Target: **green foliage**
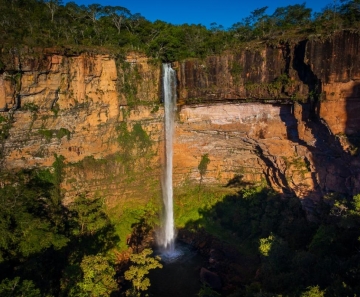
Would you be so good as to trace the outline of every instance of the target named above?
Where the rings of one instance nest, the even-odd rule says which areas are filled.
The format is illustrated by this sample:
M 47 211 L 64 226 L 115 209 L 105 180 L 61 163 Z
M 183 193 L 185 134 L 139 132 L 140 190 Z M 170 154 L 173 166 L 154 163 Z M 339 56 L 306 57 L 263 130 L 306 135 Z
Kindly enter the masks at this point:
M 323 289 L 327 287 L 337 291 L 341 295 L 350 295 L 360 289 L 354 282 L 351 290 L 348 285 L 345 290 L 341 284 L 341 280 L 346 284 L 355 280 L 358 270 L 357 268 L 350 278 L 346 273 L 347 269 L 354 269 L 360 260 L 355 251 L 359 243 L 357 239 L 360 232 L 356 228 L 360 222 L 359 217 L 355 219 L 352 215 L 351 225 L 348 215 L 334 225 L 326 221 L 321 228 L 321 224 L 308 221 L 299 200 L 295 197 L 284 199 L 269 189 L 258 187 L 243 188 L 237 195 L 232 194 L 221 198 L 210 206 L 198 210 L 198 217 L 187 221 L 185 228 L 189 230 L 205 230 L 226 242 L 236 246 L 245 258 L 240 261 L 247 263 L 246 267 L 239 265 L 233 275 L 241 275 L 242 279 L 241 283 L 246 289 L 238 289 L 246 296 L 297 296 L 308 288 L 318 285 Z M 331 275 L 336 269 L 340 284 L 334 284 Z M 253 282 L 260 284 L 258 289 L 247 292 Z M 186 213 L 191 214 L 192 210 L 185 203 L 179 207 L 184 208 Z M 175 209 L 177 210 L 178 199 L 175 191 Z M 190 202 L 194 208 L 198 207 L 194 199 Z M 342 263 L 344 270 L 340 269 L 338 260 Z M 346 262 L 350 256 L 354 262 Z M 334 215 L 334 219 L 339 220 L 338 214 Z M 339 242 L 346 243 L 345 247 Z M 329 208 L 327 213 L 331 213 Z M 357 220 L 356 224 L 353 220 Z
M 133 132 L 132 130 L 131 136 L 137 144 L 138 142 L 138 150 L 140 150 L 140 152 L 143 152 L 150 147 L 152 143 L 150 137 L 142 127 L 140 123 L 135 123 L 133 127 Z
M 37 131 L 39 132 L 38 133 L 45 138 L 48 143 L 51 139 L 53 135 L 53 131 L 51 130 L 47 130 L 41 129 Z
M 283 74 L 279 76 L 275 79 L 275 80 L 267 85 L 267 89 L 269 94 L 274 97 L 277 98 L 278 98 L 284 93 L 284 89 L 291 84 L 291 81 L 287 74 Z
M 118 133 L 117 139 L 120 146 L 121 151 L 118 155 L 119 161 L 124 165 L 127 172 L 129 175 L 135 169 L 134 166 L 139 158 L 140 157 L 145 160 L 145 164 L 139 164 L 146 168 L 148 165 L 148 160 L 152 155 L 152 141 L 150 137 L 142 127 L 140 123 L 135 123 L 129 130 L 128 128 L 127 123 L 123 122 L 118 125 L 116 129 Z
M 54 187 L 52 191 L 53 204 L 57 206 L 61 204 L 62 197 L 62 193 L 61 184 L 63 180 L 64 171 L 65 163 L 65 159 L 62 155 L 58 156 L 57 154 L 54 154 L 55 161 L 52 165 L 53 170 L 52 175 L 52 182 Z
M 260 242 L 259 249 L 260 253 L 264 256 L 268 256 L 270 251 L 272 247 L 272 245 L 275 239 L 273 235 L 268 236 L 270 237 L 264 238 L 260 238 Z
M 12 174 L 8 172 L 1 175 L 3 185 L 0 189 L 0 262 L 1 266 L 0 279 L 0 296 L 109 296 L 111 292 L 117 289 L 117 285 L 113 277 L 115 273 L 113 267 L 109 264 L 104 255 L 114 248 L 119 239 L 115 234 L 114 228 L 104 211 L 102 199 L 86 199 L 85 195 L 81 195 L 66 209 L 62 204 L 63 193 L 60 186 L 62 181 L 65 164 L 63 156 L 54 155 L 55 159 L 52 168 L 40 170 L 26 170 Z
M 263 97 L 281 98 L 286 97 L 293 99 L 293 100 L 298 99 L 300 100 L 300 98 L 296 98 L 295 94 L 293 92 L 293 85 L 294 83 L 287 74 L 284 73 L 277 77 L 272 81 L 268 83 L 256 83 L 249 81 L 245 82 L 244 86 L 248 96 L 257 98 L 262 96 Z
M 71 240 L 68 251 L 67 258 L 62 271 L 61 285 L 61 292 L 62 296 L 110 296 L 110 293 L 115 290 L 117 286 L 114 277 L 115 273 L 113 265 L 108 260 L 109 252 L 115 249 L 119 239 L 115 232 L 114 227 L 109 218 L 105 213 L 102 199 L 92 199 L 86 198 L 84 194 L 80 194 L 73 203 L 69 205 L 68 230 Z
M 243 72 L 243 66 L 238 62 L 236 62 L 234 61 L 231 66 L 230 72 L 233 77 L 237 77 L 241 75 Z
M 60 110 L 59 104 L 57 103 L 56 103 L 52 106 L 51 110 L 54 114 L 55 117 L 57 117 Z
M 109 222 L 106 215 L 102 210 L 103 206 L 103 201 L 99 198 L 92 199 L 86 198 L 84 194 L 80 194 L 69 206 L 70 213 L 72 220 L 72 233 L 77 236 L 90 235 L 94 234 L 105 227 Z
M 12 117 L 8 118 L 6 118 L 2 116 L 0 116 L 0 142 L 2 147 L 4 143 L 4 142 L 10 135 L 10 130 L 13 122 Z
M 153 201 L 140 203 L 138 200 L 135 204 L 130 202 L 115 208 L 108 211 L 111 221 L 115 225 L 116 233 L 120 239 L 118 246 L 121 251 L 128 249 L 127 239 L 134 232 L 133 227 L 144 220 L 144 223 L 154 228 L 154 227 L 159 225 L 159 219 L 160 207 L 159 203 Z
M 137 97 L 137 86 L 139 82 L 141 79 L 141 77 L 138 71 L 137 65 L 132 66 L 130 63 L 124 62 L 121 65 L 122 72 L 118 74 L 123 77 L 122 78 L 122 84 L 118 87 L 120 87 L 120 92 L 124 94 L 126 101 L 128 106 L 133 108 L 134 107 L 139 104 L 139 101 Z
M 358 212 L 359 214 L 360 212 L 360 194 L 358 194 L 353 197 L 353 201 L 352 203 L 354 211 Z
M 80 264 L 81 269 L 83 274 L 82 280 L 78 283 L 76 287 L 71 290 L 69 296 L 78 296 L 101 297 L 105 297 L 109 296 L 112 292 L 117 290 L 118 286 L 114 278 L 115 276 L 115 270 L 106 258 L 100 254 L 94 255 L 84 256 Z
M 127 296 L 141 296 L 141 292 L 147 290 L 150 286 L 150 279 L 146 276 L 150 270 L 163 267 L 159 261 L 161 260 L 159 256 L 152 257 L 153 250 L 149 249 L 144 249 L 141 253 L 137 254 L 133 254 L 130 256 L 130 260 L 133 265 L 131 265 L 124 275 L 126 280 L 130 281 L 132 284 L 132 289 L 128 290 L 126 293 Z
M 155 104 L 152 110 L 151 109 L 151 113 L 155 113 L 158 112 L 160 107 L 159 104 Z
M 213 290 L 213 289 L 206 285 L 203 285 L 198 294 L 196 295 L 199 297 L 219 297 L 222 295 L 217 292 Z
M 202 210 L 206 209 L 210 209 L 219 202 L 223 200 L 225 195 L 229 193 L 229 190 L 227 189 L 215 187 L 200 188 L 197 186 L 189 184 L 185 184 L 184 186 L 175 188 L 174 191 L 174 203 L 175 223 L 178 228 L 184 228 L 188 224 L 194 221 L 201 220 L 202 216 Z M 208 218 L 204 218 L 205 221 Z
M 64 247 L 67 243 L 67 239 L 63 234 L 57 233 L 58 229 L 57 224 L 59 219 L 55 214 L 58 206 L 53 205 L 52 196 L 52 191 L 53 185 L 42 179 L 40 174 L 23 172 L 18 178 L 15 178 L 16 184 L 12 185 L 8 185 L 0 189 L 1 202 L 0 209 L 1 222 L 0 227 L 1 238 L 0 245 L 0 260 L 7 260 L 22 256 L 26 257 L 45 250 L 50 247 L 57 249 Z
M 326 254 L 330 254 L 335 246 L 333 244 L 336 239 L 336 229 L 331 225 L 321 225 L 317 230 L 309 246 L 309 250 L 314 253 L 317 254 L 321 255 Z
M 305 3 L 301 4 L 290 5 L 285 7 L 280 7 L 276 9 L 273 15 L 276 25 L 284 29 L 287 29 L 293 27 L 304 26 L 310 22 L 311 13 L 311 9 L 305 7 Z
M 67 138 L 67 140 L 70 140 L 71 133 L 68 129 L 64 128 L 60 128 L 57 132 L 56 130 L 56 137 L 59 139 L 63 138 L 65 135 Z
M 78 5 L 74 2 L 63 3 L 57 0 L 45 1 L 36 0 L 22 1 L 12 1 L 0 0 L 0 7 L 1 13 L 0 21 L 3 25 L 3 55 L 11 50 L 16 54 L 18 47 L 25 46 L 31 48 L 48 46 L 53 47 L 67 45 L 73 53 L 77 53 L 89 48 L 96 52 L 100 47 L 109 49 L 114 52 L 122 54 L 128 50 L 137 49 L 158 61 L 172 61 L 195 57 L 202 58 L 208 55 L 218 54 L 228 49 L 234 49 L 242 47 L 243 43 L 261 39 L 266 42 L 277 43 L 286 41 L 311 34 L 325 34 L 340 29 L 357 29 L 359 22 L 359 10 L 357 1 L 343 1 L 327 7 L 320 13 L 311 14 L 311 9 L 305 7 L 305 3 L 285 6 L 277 8 L 272 15 L 266 14 L 267 6 L 252 11 L 250 15 L 234 24 L 230 29 L 226 30 L 220 25 L 214 23 L 208 28 L 202 25 L 188 24 L 174 25 L 158 20 L 152 23 L 138 13 L 132 14 L 127 8 L 118 6 L 104 6 L 100 4 Z M 123 86 L 129 96 L 130 104 L 137 104 L 135 87 L 125 80 Z M 21 83 L 21 72 L 11 77 L 18 91 Z M 0 69 L 7 69 L 5 63 L 0 63 Z M 7 61 L 6 57 L 0 57 L 1 62 Z
M 202 155 L 200 162 L 198 166 L 198 168 L 200 175 L 200 184 L 202 183 L 204 175 L 206 174 L 207 169 L 209 162 L 210 164 L 210 158 L 209 160 L 208 154 L 203 154 L 205 155 Z
M 325 295 L 325 291 L 320 290 L 319 286 L 312 286 L 314 287 L 309 287 L 306 291 L 301 294 L 301 297 L 324 297 Z
M 22 74 L 21 72 L 17 72 L 17 73 L 5 76 L 5 80 L 11 81 L 11 82 L 15 89 L 16 93 L 20 92 L 21 88 L 21 82 Z
M 36 288 L 33 282 L 28 280 L 20 280 L 20 277 L 15 277 L 15 278 L 11 280 L 7 278 L 1 281 L 0 286 L 0 295 L 3 297 L 23 296 L 30 297 L 38 297 L 42 296 L 40 290 Z
M 201 176 L 205 175 L 206 173 L 208 164 L 210 163 L 210 158 L 209 160 L 208 154 L 204 154 L 203 156 L 202 154 L 201 160 L 198 166 L 198 170 L 199 170 Z
M 331 229 L 307 221 L 305 215 L 297 198 L 283 200 L 272 191 L 260 188 L 251 188 L 243 189 L 239 195 L 225 196 L 214 189 L 209 194 L 210 189 L 200 191 L 200 202 L 193 198 L 198 197 L 199 189 L 195 186 L 191 192 L 188 184 L 182 191 L 175 189 L 175 208 L 177 227 L 179 222 L 189 230 L 202 228 L 226 241 L 236 245 L 247 258 L 261 258 L 261 263 L 253 262 L 254 267 L 246 267 L 246 271 L 251 270 L 254 276 L 256 270 L 261 271 L 257 277 L 260 287 L 244 296 L 274 296 L 279 294 L 292 295 L 308 294 L 323 293 L 323 288 L 341 295 L 348 295 L 358 290 L 348 284 L 353 276 L 356 280 L 356 266 L 358 262 L 358 258 L 353 258 L 347 262 L 344 257 L 356 257 L 355 249 L 359 246 L 359 230 L 351 235 L 351 242 L 348 231 L 354 232 L 358 220 L 356 216 L 356 198 L 347 202 L 342 201 L 349 209 Z M 131 231 L 130 226 L 141 222 L 141 218 L 158 217 L 158 210 L 149 214 L 150 207 L 138 208 L 131 206 L 122 209 L 122 213 L 118 215 L 118 220 L 128 226 L 122 236 L 123 240 Z M 341 261 L 344 268 L 337 271 L 338 282 L 332 282 L 329 271 L 334 271 L 337 261 Z M 348 249 L 343 251 L 339 243 L 344 241 L 348 242 Z M 249 282 L 245 282 L 247 292 L 254 279 L 249 277 Z M 133 289 L 128 291 L 128 295 L 137 296 L 139 292 Z M 339 219 L 338 214 L 333 213 L 334 218 Z M 322 289 L 317 292 L 316 285 Z M 341 279 L 347 284 L 342 286 Z M 352 271 L 349 276 L 346 271 Z M 351 216 L 351 225 L 348 224 Z
M 108 159 L 96 159 L 92 156 L 85 156 L 81 161 L 74 163 L 73 163 L 70 165 L 81 169 L 82 170 L 98 170 L 101 165 L 106 165 L 110 162 L 109 161 Z
M 30 111 L 32 113 L 37 113 L 39 110 L 39 106 L 37 104 L 33 103 L 25 103 L 22 107 L 23 110 Z
M 68 141 L 70 139 L 71 133 L 68 129 L 64 128 L 60 128 L 59 130 L 53 129 L 55 130 L 50 130 L 42 129 L 38 130 L 38 133 L 43 136 L 46 140 L 48 142 L 50 141 L 53 136 L 54 136 L 58 139 L 60 139 L 66 136 Z

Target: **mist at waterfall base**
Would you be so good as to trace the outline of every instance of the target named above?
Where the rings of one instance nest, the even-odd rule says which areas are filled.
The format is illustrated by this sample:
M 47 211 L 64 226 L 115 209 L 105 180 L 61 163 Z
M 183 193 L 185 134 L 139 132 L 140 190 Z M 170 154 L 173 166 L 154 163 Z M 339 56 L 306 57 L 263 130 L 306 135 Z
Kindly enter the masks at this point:
M 175 232 L 173 206 L 173 181 L 172 177 L 173 165 L 173 149 L 174 121 L 176 106 L 176 72 L 172 69 L 170 64 L 165 63 L 163 66 L 163 86 L 164 116 L 164 125 L 165 151 L 163 171 L 162 184 L 163 212 L 162 225 L 157 235 L 157 241 L 161 255 L 162 260 L 166 262 L 171 262 L 182 256 L 183 252 L 179 249 L 175 249 Z

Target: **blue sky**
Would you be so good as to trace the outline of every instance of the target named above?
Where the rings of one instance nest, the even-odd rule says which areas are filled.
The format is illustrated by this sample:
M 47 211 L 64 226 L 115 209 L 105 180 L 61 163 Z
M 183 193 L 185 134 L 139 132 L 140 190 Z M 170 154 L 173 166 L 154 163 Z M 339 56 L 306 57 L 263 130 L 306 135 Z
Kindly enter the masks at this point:
M 223 0 L 176 0 L 178 1 L 161 0 L 71 0 L 80 5 L 86 5 L 94 3 L 98 3 L 104 6 L 108 5 L 115 6 L 121 6 L 128 9 L 133 13 L 140 13 L 142 16 L 151 21 L 160 20 L 174 24 L 201 24 L 209 27 L 211 23 L 215 22 L 227 29 L 237 22 L 250 15 L 251 11 L 268 5 L 267 14 L 272 14 L 276 8 L 296 4 L 301 4 L 306 1 L 286 0 Z M 312 11 L 320 12 L 326 5 L 335 3 L 333 0 L 313 0 L 306 3 L 306 7 L 314 9 Z M 65 3 L 70 1 L 64 0 Z

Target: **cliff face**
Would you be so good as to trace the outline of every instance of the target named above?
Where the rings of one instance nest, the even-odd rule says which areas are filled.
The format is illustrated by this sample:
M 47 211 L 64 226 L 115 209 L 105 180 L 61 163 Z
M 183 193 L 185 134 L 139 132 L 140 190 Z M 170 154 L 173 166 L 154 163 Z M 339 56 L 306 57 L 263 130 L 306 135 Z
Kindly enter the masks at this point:
M 325 120 L 334 134 L 342 133 L 353 134 L 358 130 L 358 111 L 359 106 L 358 99 L 360 95 L 359 82 L 360 60 L 358 56 L 359 50 L 359 34 L 346 31 L 339 33 L 330 39 L 303 41 L 297 44 L 244 50 L 236 54 L 225 54 L 219 57 L 210 57 L 202 61 L 196 60 L 187 61 L 176 65 L 179 73 L 179 92 L 181 100 L 185 103 L 214 102 L 221 100 L 234 101 L 245 101 L 257 99 L 264 102 L 275 101 L 297 101 L 318 100 L 318 115 Z
M 237 132 L 241 131 L 240 124 L 247 133 L 235 142 L 241 147 L 247 147 L 240 141 L 245 138 L 246 144 L 254 142 L 250 150 L 253 155 L 244 157 L 247 161 L 233 163 L 250 169 L 254 172 L 262 172 L 258 176 L 265 177 L 276 189 L 285 191 L 289 189 L 301 197 L 319 197 L 328 192 L 359 193 L 359 161 L 357 154 L 359 143 L 359 109 L 360 105 L 359 80 L 359 34 L 343 31 L 329 39 L 304 41 L 291 45 L 254 50 L 245 50 L 240 53 L 207 58 L 203 61 L 187 61 L 179 65 L 180 97 L 185 103 L 201 102 L 212 103 L 223 101 L 243 102 L 238 109 L 233 104 L 229 109 L 239 114 L 233 117 Z M 214 117 L 226 119 L 229 113 L 227 107 L 217 106 L 217 115 L 203 111 L 203 123 L 211 123 Z M 244 124 L 246 115 L 254 119 L 249 128 Z M 202 131 L 219 131 L 216 127 L 210 125 Z M 246 169 L 241 169 L 242 175 L 246 181 L 249 175 Z M 255 108 L 251 117 L 248 113 L 248 105 Z M 222 125 L 220 131 L 227 133 L 227 125 Z M 240 154 L 236 154 L 225 159 L 235 160 Z M 276 114 L 270 120 L 260 114 L 267 115 Z M 214 136 L 208 138 L 207 143 L 213 143 Z M 256 180 L 255 175 L 247 180 Z M 257 103 L 243 103 L 255 100 Z M 279 102 L 290 103 L 277 105 Z M 269 104 L 261 106 L 260 102 Z M 222 109 L 224 114 L 220 115 Z
M 203 61 L 195 60 L 186 61 L 178 65 L 180 88 L 180 97 L 185 103 L 211 102 L 220 100 L 253 99 L 259 99 L 263 100 L 270 99 L 306 99 L 308 89 L 299 79 L 298 74 L 290 69 L 291 58 L 289 45 L 276 47 L 262 47 L 250 50 L 244 50 L 236 54 L 232 53 L 225 54 L 221 56 L 209 57 Z
M 360 107 L 360 64 L 359 51 L 360 47 L 358 34 L 344 31 L 335 38 L 321 42 L 309 42 L 307 45 L 306 60 L 308 64 L 313 72 L 321 82 L 321 90 L 324 98 L 320 101 L 318 113 L 320 118 L 324 119 L 329 127 L 332 133 L 336 135 L 342 134 L 353 135 L 359 133 Z
M 4 136 L 1 140 L 2 167 L 9 170 L 49 166 L 54 162 L 54 154 L 63 155 L 68 166 L 63 186 L 69 198 L 77 193 L 85 191 L 91 193 L 105 194 L 109 199 L 129 196 L 130 191 L 133 197 L 143 196 L 136 190 L 141 183 L 141 191 L 158 183 L 158 176 L 152 176 L 149 167 L 158 170 L 160 164 L 157 151 L 162 129 L 162 112 L 157 110 L 158 93 L 160 80 L 160 69 L 147 64 L 143 57 L 137 56 L 136 60 L 130 55 L 129 62 L 121 61 L 107 55 L 97 55 L 83 54 L 75 56 L 68 56 L 51 52 L 38 54 L 35 59 L 33 54 L 21 53 L 20 57 L 14 57 L 11 68 L 0 75 L 0 87 L 2 115 L 1 131 Z M 143 153 L 151 155 L 146 161 L 140 158 Z M 139 174 L 145 179 L 133 178 Z M 147 139 L 151 133 L 151 142 Z M 146 104 L 147 108 L 140 105 Z
M 200 60 L 189 60 L 172 64 L 178 74 L 178 114 L 174 147 L 174 177 L 176 186 L 188 181 L 200 182 L 198 166 L 203 155 L 208 154 L 210 163 L 204 176 L 204 182 L 233 185 L 266 181 L 285 195 L 294 193 L 310 204 L 330 191 L 351 194 L 360 192 L 358 147 L 360 97 L 359 84 L 359 34 L 343 32 L 326 41 L 314 40 L 276 47 L 260 47 Z M 146 57 L 132 52 L 123 61 L 108 55 L 91 54 L 69 55 L 53 51 L 34 54 L 25 52 L 12 55 L 8 64 L 0 76 L 1 142 L 1 167 L 11 169 L 50 166 L 54 160 L 54 154 L 63 155 L 67 164 L 63 186 L 69 200 L 77 193 L 85 191 L 92 195 L 102 194 L 115 203 L 144 199 L 145 192 L 148 199 L 159 195 L 161 162 L 163 147 L 163 109 L 160 104 L 161 84 L 161 67 L 150 63 Z

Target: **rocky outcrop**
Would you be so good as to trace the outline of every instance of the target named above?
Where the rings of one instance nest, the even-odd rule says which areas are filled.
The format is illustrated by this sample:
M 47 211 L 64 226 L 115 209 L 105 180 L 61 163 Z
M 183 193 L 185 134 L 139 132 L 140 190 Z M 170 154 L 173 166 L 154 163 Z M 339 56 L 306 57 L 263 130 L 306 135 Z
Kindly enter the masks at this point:
M 174 148 L 174 179 L 177 186 L 189 181 L 233 185 L 266 182 L 284 195 L 293 194 L 310 201 L 318 201 L 325 193 L 334 191 L 346 194 L 360 193 L 359 158 L 357 152 L 359 145 L 359 35 L 343 31 L 324 41 L 312 40 L 270 47 L 263 45 L 200 60 L 191 59 L 173 64 L 178 76 L 178 106 Z M 64 155 L 67 165 L 63 187 L 69 200 L 78 192 L 87 192 L 91 195 L 104 195 L 112 202 L 142 200 L 160 195 L 160 175 L 163 147 L 163 109 L 161 105 L 161 66 L 150 62 L 143 54 L 131 53 L 123 59 L 109 54 L 69 54 L 51 49 L 34 53 L 27 50 L 10 55 L 9 61 L 0 74 L 1 148 L 1 167 L 12 170 L 50 166 L 54 160 L 54 154 Z M 200 176 L 198 165 L 206 153 L 211 161 L 204 175 Z

